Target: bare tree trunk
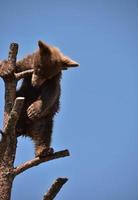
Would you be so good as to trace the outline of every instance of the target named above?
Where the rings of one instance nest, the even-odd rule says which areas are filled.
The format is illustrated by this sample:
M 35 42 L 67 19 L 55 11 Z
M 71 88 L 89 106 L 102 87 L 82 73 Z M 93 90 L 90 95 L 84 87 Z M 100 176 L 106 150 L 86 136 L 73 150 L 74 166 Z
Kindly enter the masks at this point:
M 7 126 L 11 125 L 12 124 L 8 124 L 11 111 L 12 110 L 16 95 L 16 81 L 14 78 L 13 74 L 12 72 L 10 78 L 4 79 L 5 85 L 5 98 L 4 117 L 4 134 L 1 142 L 0 149 L 0 159 L 1 157 L 0 164 L 0 200 L 10 200 L 11 192 L 12 185 L 14 177 L 13 174 L 13 165 L 15 157 L 16 147 L 17 139 L 15 136 L 15 130 L 13 127 L 10 133 L 9 134 L 9 130 L 6 130 Z M 10 65 L 11 68 L 14 73 L 14 67 L 16 63 L 16 57 L 18 49 L 18 45 L 14 43 L 13 42 L 10 46 L 10 49 L 8 59 L 8 63 L 6 64 Z
M 11 194 L 12 185 L 14 177 L 9 172 L 11 169 L 11 167 L 9 166 L 4 167 L 5 164 L 3 162 L 0 166 L 0 200 L 10 200 Z

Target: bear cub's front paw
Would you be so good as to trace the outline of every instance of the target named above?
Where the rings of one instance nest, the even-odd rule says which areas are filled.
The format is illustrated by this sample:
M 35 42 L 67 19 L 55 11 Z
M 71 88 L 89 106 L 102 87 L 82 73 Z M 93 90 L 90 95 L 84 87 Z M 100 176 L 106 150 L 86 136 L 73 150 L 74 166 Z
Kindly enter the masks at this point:
M 28 117 L 30 120 L 34 120 L 40 117 L 41 109 L 41 105 L 39 101 L 37 102 L 38 101 L 35 102 L 28 107 L 27 112 Z

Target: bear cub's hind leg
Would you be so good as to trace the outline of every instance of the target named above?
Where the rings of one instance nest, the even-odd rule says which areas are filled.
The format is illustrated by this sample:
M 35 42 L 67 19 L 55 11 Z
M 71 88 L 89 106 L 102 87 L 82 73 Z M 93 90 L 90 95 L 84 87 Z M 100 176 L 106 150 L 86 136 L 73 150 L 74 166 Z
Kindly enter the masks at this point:
M 52 130 L 53 124 L 53 120 L 52 118 L 48 119 L 44 118 L 39 120 L 34 123 L 33 127 L 31 127 L 32 131 L 32 140 L 34 141 L 35 145 L 35 156 L 38 157 L 45 157 L 49 155 L 53 154 L 54 151 L 53 148 L 50 147 L 51 141 Z

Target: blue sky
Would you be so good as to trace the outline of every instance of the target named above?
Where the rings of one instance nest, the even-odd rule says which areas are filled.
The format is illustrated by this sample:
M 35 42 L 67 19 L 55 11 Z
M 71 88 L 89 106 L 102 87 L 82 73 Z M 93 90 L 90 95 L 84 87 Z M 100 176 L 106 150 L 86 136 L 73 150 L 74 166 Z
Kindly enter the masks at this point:
M 62 80 L 61 110 L 55 119 L 52 147 L 56 150 L 69 149 L 71 153 L 71 157 L 49 162 L 30 170 L 19 176 L 15 180 L 12 195 L 12 199 L 17 200 L 22 200 L 26 199 L 35 200 L 41 199 L 46 190 L 57 177 L 68 176 L 69 180 L 62 190 L 55 199 L 60 200 L 85 200 L 138 200 L 138 133 L 138 64 L 138 0 L 63 0 L 56 1 L 48 0 L 12 1 L 0 0 L 0 23 L 1 27 L 0 36 L 0 59 L 6 59 L 9 45 L 12 41 L 19 43 L 19 48 L 18 59 L 29 53 L 37 49 L 37 41 L 40 39 L 48 43 L 59 47 L 64 53 L 80 63 L 80 68 L 72 69 L 64 72 Z M 29 139 L 19 138 L 16 165 L 33 157 L 33 144 Z M 2 127 L 3 97 L 1 99 L 0 116 Z M 0 96 L 4 96 L 3 83 L 1 79 L 0 84 Z

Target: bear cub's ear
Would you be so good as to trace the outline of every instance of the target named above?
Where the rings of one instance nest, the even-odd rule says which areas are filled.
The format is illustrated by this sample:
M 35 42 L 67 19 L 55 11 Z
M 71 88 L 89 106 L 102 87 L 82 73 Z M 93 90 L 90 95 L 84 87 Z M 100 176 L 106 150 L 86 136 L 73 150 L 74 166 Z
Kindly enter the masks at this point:
M 65 70 L 71 67 L 76 67 L 80 65 L 75 61 L 66 56 L 64 56 L 56 47 L 55 50 L 56 54 L 60 56 L 62 65 L 62 70 Z M 43 42 L 44 41 L 39 40 L 38 43 L 39 48 L 40 52 L 40 55 L 43 56 L 45 54 L 49 55 L 52 54 L 50 46 Z M 54 50 L 54 47 L 53 48 Z
M 43 53 L 47 52 L 48 53 L 49 52 L 50 54 L 50 47 L 43 42 L 44 41 L 39 40 L 38 43 L 39 48 L 40 52 L 41 53 Z
M 69 68 L 70 67 L 78 67 L 79 65 L 80 64 L 66 56 L 63 56 L 62 59 L 63 66 L 62 69 L 65 70 Z

